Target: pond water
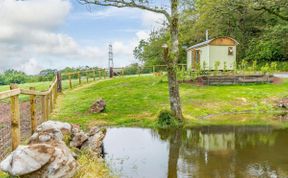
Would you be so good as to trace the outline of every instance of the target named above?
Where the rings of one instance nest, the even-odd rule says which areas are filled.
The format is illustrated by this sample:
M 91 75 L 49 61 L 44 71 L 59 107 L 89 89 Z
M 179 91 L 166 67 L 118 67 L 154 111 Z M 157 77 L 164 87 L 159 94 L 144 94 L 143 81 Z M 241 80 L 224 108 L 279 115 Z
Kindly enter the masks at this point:
M 288 130 L 284 129 L 280 130 L 276 130 L 269 127 L 200 127 L 202 128 L 184 129 L 154 130 L 150 129 L 134 128 L 111 128 L 107 130 L 107 134 L 104 140 L 105 159 L 109 167 L 116 176 L 127 178 L 186 178 L 191 177 L 216 178 L 229 177 L 233 178 L 240 177 L 269 177 L 273 178 L 280 177 L 288 177 Z

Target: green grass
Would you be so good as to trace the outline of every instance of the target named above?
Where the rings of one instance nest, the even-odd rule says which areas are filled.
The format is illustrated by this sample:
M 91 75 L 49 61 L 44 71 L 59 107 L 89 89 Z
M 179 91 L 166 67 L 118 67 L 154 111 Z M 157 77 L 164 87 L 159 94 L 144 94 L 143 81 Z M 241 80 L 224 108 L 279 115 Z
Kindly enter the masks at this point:
M 35 90 L 43 91 L 48 90 L 49 86 L 52 82 L 53 81 L 47 81 L 43 82 L 27 83 L 22 84 L 18 84 L 18 87 L 24 89 L 29 89 L 30 87 L 34 87 L 37 89 Z M 9 86 L 10 85 L 3 85 L 1 86 L 0 84 L 0 92 L 5 91 L 10 89 Z M 63 89 L 68 89 L 69 87 L 69 85 L 68 80 L 64 80 L 62 84 Z M 78 79 L 73 79 L 72 81 L 72 85 L 74 86 L 78 86 L 79 85 L 78 83 Z M 86 82 L 86 78 L 83 77 L 82 79 L 82 83 L 85 84 Z M 90 77 L 89 81 L 91 82 L 92 80 Z
M 51 117 L 56 120 L 79 124 L 84 128 L 91 127 L 96 125 L 121 126 L 155 127 L 157 124 L 157 117 L 160 111 L 164 109 L 169 109 L 169 103 L 167 83 L 163 78 L 150 76 L 145 76 L 137 77 L 133 77 L 117 78 L 89 83 L 72 89 L 65 90 L 58 100 L 56 109 Z M 276 101 L 283 97 L 288 96 L 288 80 L 280 84 L 249 85 L 241 86 L 194 86 L 190 84 L 181 84 L 180 89 L 183 111 L 185 117 L 184 126 L 186 127 L 206 125 L 271 125 L 288 127 L 288 124 L 273 120 L 273 116 L 266 113 L 281 111 L 275 108 Z M 93 160 L 88 156 L 84 154 L 79 157 L 80 169 L 75 177 L 110 177 L 108 168 L 102 163 L 97 160 Z M 103 98 L 107 104 L 107 108 L 104 113 L 96 114 L 90 114 L 89 109 L 93 102 L 99 98 Z M 34 85 L 38 90 L 45 89 L 49 86 L 49 82 L 37 83 L 20 85 L 20 87 L 27 88 Z M 230 113 L 239 113 L 244 111 L 250 111 L 250 114 L 227 114 Z M 68 81 L 63 81 L 63 88 L 68 89 Z M 0 177 L 10 177 L 0 172 Z M 73 84 L 76 85 L 77 81 L 76 79 Z M 215 117 L 206 117 L 211 115 Z
M 18 87 L 22 89 L 29 89 L 31 87 L 35 87 L 37 91 L 44 91 L 48 90 L 50 85 L 53 82 L 51 81 L 47 81 L 45 82 L 40 82 L 30 83 L 18 84 Z M 67 80 L 63 80 L 62 84 L 62 88 L 65 90 L 69 88 L 69 81 Z M 11 89 L 10 88 L 9 85 L 0 85 L 0 92 L 6 91 Z M 73 81 L 72 79 L 72 86 L 74 87 L 79 86 L 79 82 L 78 79 L 74 79 Z M 26 101 L 27 100 L 29 96 L 21 95 L 20 98 L 22 101 Z M 87 84 L 86 77 L 82 77 L 82 84 Z M 90 82 L 94 79 L 92 79 L 90 77 L 89 82 Z
M 149 127 L 155 127 L 157 116 L 162 109 L 169 109 L 167 82 L 158 77 L 148 76 L 142 76 L 140 77 L 118 78 L 89 84 L 72 90 L 65 91 L 58 101 L 58 106 L 52 117 L 54 119 L 80 124 L 84 127 L 96 125 L 132 126 Z M 279 123 L 266 114 L 260 114 L 264 112 L 273 112 L 277 111 L 274 106 L 277 100 L 288 95 L 288 81 L 281 84 L 248 85 L 242 86 L 194 86 L 190 84 L 181 84 L 180 89 L 185 120 L 184 126 L 207 125 L 229 125 L 233 124 L 238 125 L 261 125 L 272 124 L 279 125 Z M 99 98 L 103 98 L 107 104 L 107 108 L 105 113 L 97 114 L 90 114 L 89 109 L 93 102 Z M 241 115 L 223 115 L 216 115 L 220 113 L 241 112 L 248 111 L 254 113 L 249 116 L 242 117 Z M 213 114 L 218 117 L 202 118 Z

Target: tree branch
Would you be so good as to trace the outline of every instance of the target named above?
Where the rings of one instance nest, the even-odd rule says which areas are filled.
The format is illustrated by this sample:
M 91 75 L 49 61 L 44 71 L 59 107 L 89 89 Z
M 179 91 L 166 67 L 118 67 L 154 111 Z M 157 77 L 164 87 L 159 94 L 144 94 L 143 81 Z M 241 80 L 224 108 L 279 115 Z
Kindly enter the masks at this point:
M 288 16 L 281 15 L 281 14 L 276 12 L 271 9 L 268 8 L 264 6 L 260 6 L 262 7 L 254 7 L 253 9 L 257 11 L 262 11 L 262 10 L 274 15 L 282 19 L 283 20 L 288 21 Z
M 130 7 L 131 8 L 136 8 L 145 10 L 157 13 L 162 14 L 166 17 L 169 22 L 171 21 L 171 18 L 169 13 L 165 10 L 160 8 L 154 7 L 155 8 L 144 5 L 144 0 L 142 4 L 140 4 L 135 2 L 135 0 L 125 1 L 127 0 L 80 0 L 78 1 L 82 4 L 93 4 L 103 6 L 110 6 L 120 8 Z

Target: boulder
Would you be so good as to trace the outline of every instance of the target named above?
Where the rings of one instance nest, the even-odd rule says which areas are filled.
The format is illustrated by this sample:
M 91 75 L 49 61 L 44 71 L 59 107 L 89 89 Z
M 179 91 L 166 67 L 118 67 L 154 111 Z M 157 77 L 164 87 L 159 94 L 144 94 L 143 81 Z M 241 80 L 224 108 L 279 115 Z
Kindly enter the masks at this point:
M 99 157 L 103 156 L 103 141 L 106 134 L 106 129 L 100 129 L 96 127 L 95 127 L 91 129 L 89 133 L 89 137 L 87 141 L 82 145 L 81 150 L 83 150 L 87 151 L 93 155 L 94 156 L 99 158 Z
M 72 130 L 72 126 L 71 124 L 57 121 L 49 121 L 45 122 L 40 125 L 36 128 L 36 132 L 43 132 L 48 131 L 52 129 L 53 130 L 59 130 L 64 134 L 71 134 Z
M 288 98 L 285 98 L 281 99 L 278 103 L 278 105 L 279 107 L 287 109 L 288 107 Z
M 54 147 L 51 146 L 46 144 L 33 144 L 35 145 L 27 146 L 20 146 L 14 151 L 5 159 L 1 162 L 0 166 L 1 170 L 7 172 L 12 175 L 15 176 L 20 176 L 31 173 L 35 171 L 40 169 L 43 166 L 48 163 L 55 151 Z
M 88 135 L 83 132 L 84 131 L 80 131 L 77 133 L 72 134 L 74 135 L 70 143 L 71 148 L 72 147 L 75 147 L 80 149 L 84 142 L 88 140 Z
M 32 177 L 51 178 L 69 178 L 73 177 L 78 169 L 78 164 L 74 157 L 73 153 L 70 150 L 63 142 L 63 144 L 59 144 L 53 148 L 55 149 L 55 150 L 51 157 L 49 161 L 45 166 L 38 170 L 26 176 L 28 178 Z
M 75 155 L 66 145 L 64 141 L 66 135 L 72 138 L 70 142 L 70 146 L 83 150 L 87 150 L 93 156 L 98 158 L 102 156 L 103 152 L 103 140 L 107 130 L 96 127 L 91 128 L 89 133 L 85 133 L 81 131 L 79 126 L 53 121 L 47 121 L 38 126 L 34 134 L 30 137 L 28 145 L 24 146 L 20 146 L 5 159 L 0 164 L 0 168 L 11 175 L 16 176 L 20 176 L 26 178 L 70 178 L 74 176 L 79 165 L 75 159 Z
M 62 135 L 72 135 L 72 127 L 70 124 L 66 123 L 52 121 L 48 121 L 43 123 L 37 127 L 36 132 L 31 136 L 29 141 L 29 145 L 25 146 L 20 146 L 14 151 L 5 159 L 0 163 L 0 169 L 14 176 L 42 178 L 68 178 L 73 177 L 77 170 L 78 164 L 74 157 L 74 155 L 66 145 L 64 141 L 62 141 L 66 138 Z
M 50 128 L 52 129 L 41 131 L 37 131 L 31 136 L 29 140 L 29 144 L 42 143 L 44 142 L 59 141 L 59 142 L 64 140 L 64 137 L 61 131 L 57 128 Z
M 102 99 L 97 100 L 95 103 L 94 102 L 90 109 L 90 112 L 93 113 L 99 113 L 104 111 L 106 106 L 106 104 L 104 100 Z

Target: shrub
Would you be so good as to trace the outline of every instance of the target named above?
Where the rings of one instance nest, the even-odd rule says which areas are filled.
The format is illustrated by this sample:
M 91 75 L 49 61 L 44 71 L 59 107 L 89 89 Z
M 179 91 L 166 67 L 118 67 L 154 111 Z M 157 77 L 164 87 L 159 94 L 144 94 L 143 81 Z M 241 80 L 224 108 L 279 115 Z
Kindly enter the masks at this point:
M 171 111 L 166 110 L 162 110 L 162 112 L 161 110 L 158 116 L 158 120 L 157 123 L 158 127 L 164 128 L 171 127 L 177 127 L 181 125 L 181 124 L 175 117 L 171 112 Z
M 219 73 L 219 68 L 221 64 L 221 62 L 219 61 L 215 61 L 214 64 L 214 76 L 217 76 Z

